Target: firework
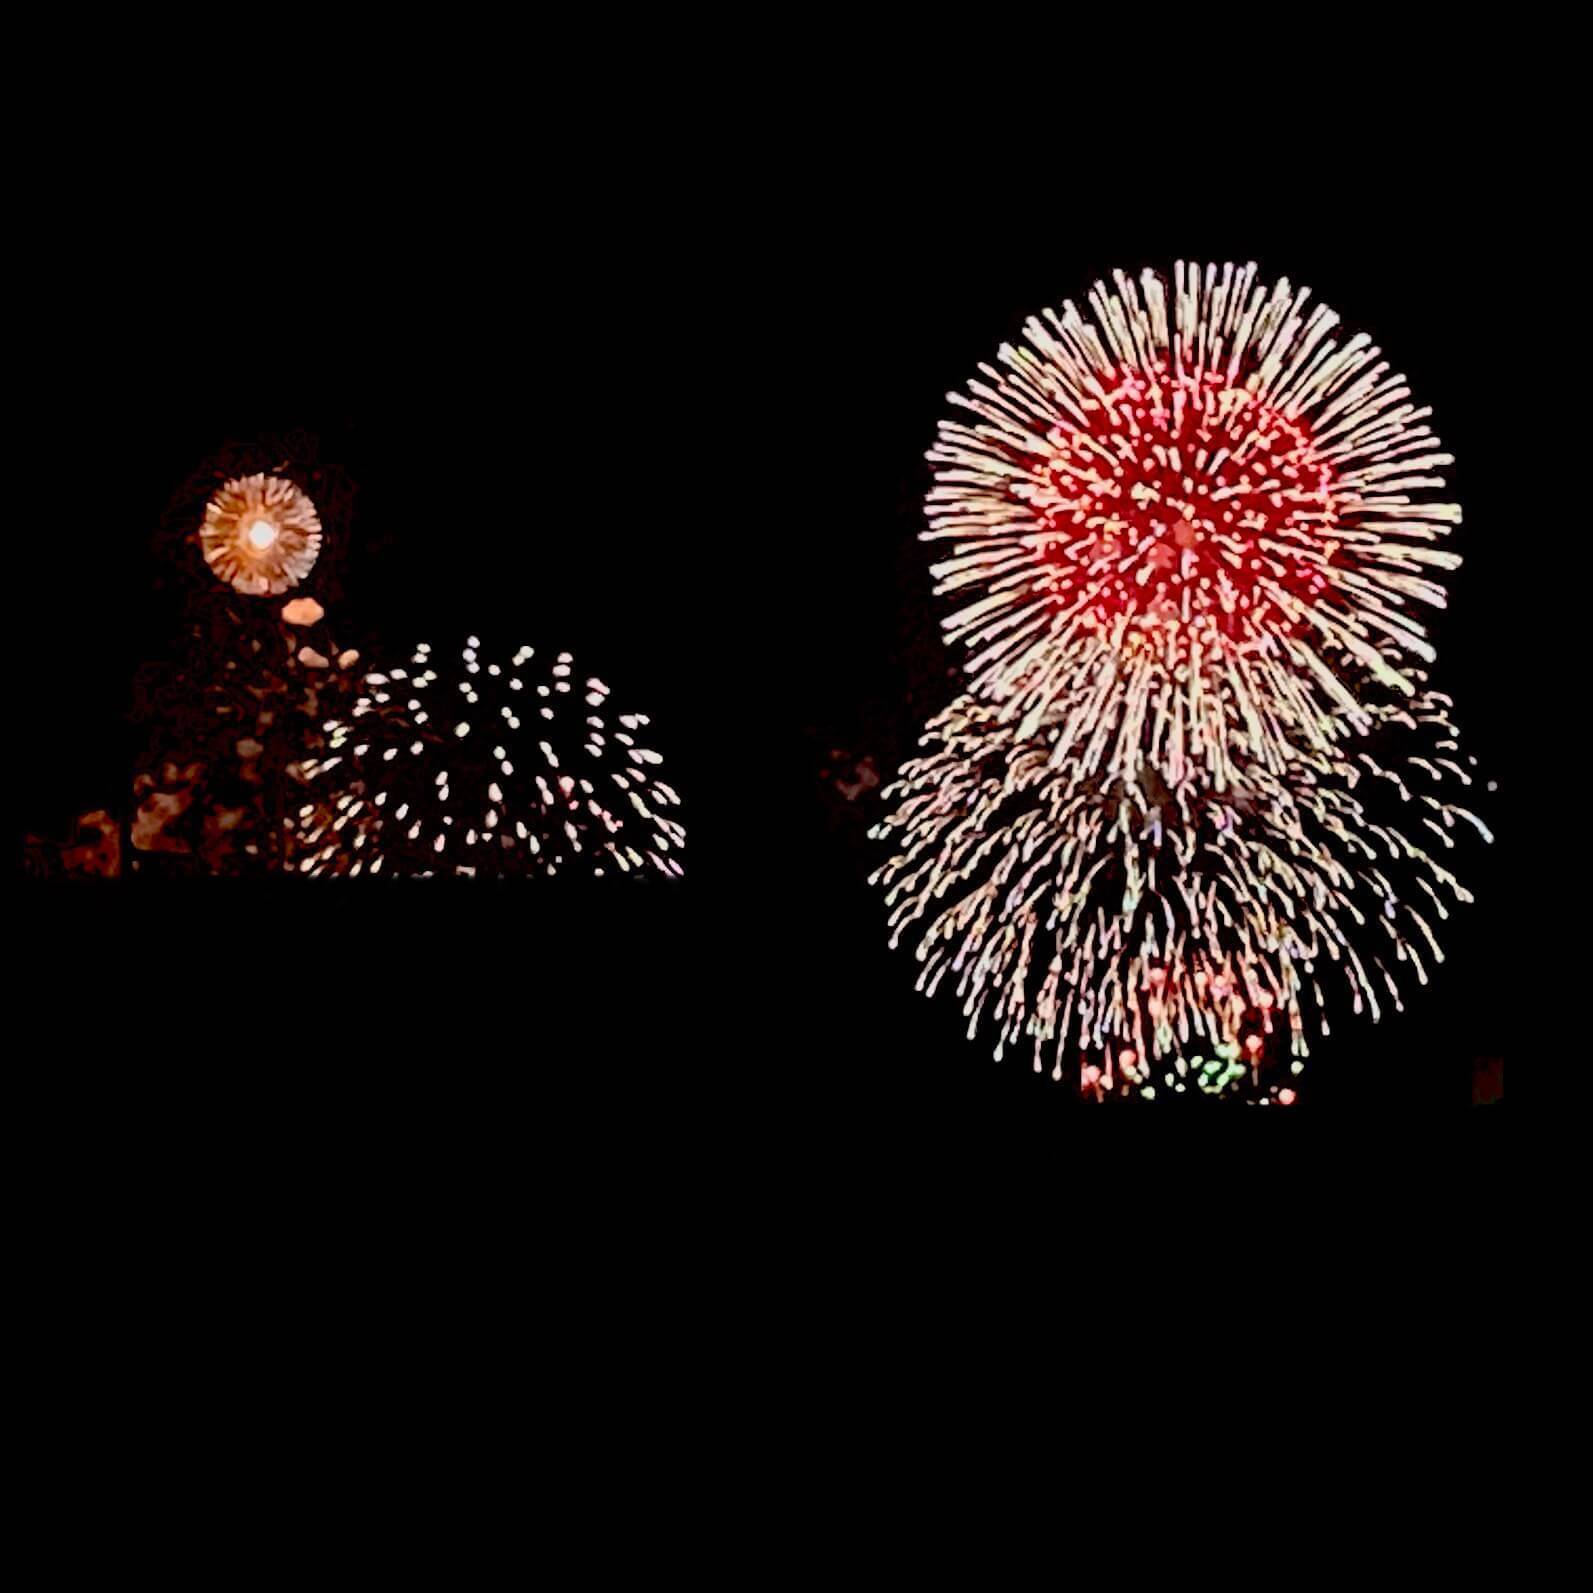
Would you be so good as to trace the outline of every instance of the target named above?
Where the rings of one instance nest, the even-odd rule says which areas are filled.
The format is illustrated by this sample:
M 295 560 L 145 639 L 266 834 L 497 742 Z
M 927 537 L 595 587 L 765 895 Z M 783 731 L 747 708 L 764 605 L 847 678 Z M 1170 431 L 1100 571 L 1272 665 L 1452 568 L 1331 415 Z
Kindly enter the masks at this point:
M 1418 674 L 1411 702 L 1362 705 L 1382 733 L 1410 743 L 1400 760 L 1383 765 L 1369 753 L 1298 754 L 1280 774 L 1264 763 L 1241 767 L 1226 789 L 1171 788 L 1146 764 L 1131 781 L 1099 775 L 1066 707 L 1057 707 L 1026 737 L 1003 719 L 999 707 L 965 695 L 929 723 L 922 750 L 885 794 L 895 807 L 873 833 L 894 843 L 894 855 L 873 877 L 887 889 L 893 945 L 916 931 L 921 989 L 930 993 L 951 976 L 973 1036 L 986 1021 L 997 1033 L 996 1052 L 1032 1040 L 1034 1068 L 1061 1080 L 1070 1066 L 1086 1093 L 1258 1087 L 1262 1067 L 1278 1059 L 1284 1034 L 1297 1073 L 1311 1027 L 1329 1031 L 1323 977 L 1336 976 L 1357 1013 L 1402 1004 L 1396 969 L 1426 983 L 1428 963 L 1443 960 L 1433 926 L 1469 894 L 1438 857 L 1464 822 L 1488 834 L 1474 814 L 1433 794 L 1444 780 L 1469 785 L 1444 696 L 1426 690 Z
M 967 645 L 970 685 L 1026 738 L 1061 706 L 1069 745 L 1083 744 L 1081 773 L 1130 780 L 1147 760 L 1175 786 L 1192 774 L 1222 790 L 1238 757 L 1280 773 L 1297 753 L 1369 727 L 1354 683 L 1363 676 L 1410 697 L 1416 690 L 1413 667 L 1434 657 L 1416 610 L 1445 602 L 1436 575 L 1460 562 L 1437 544 L 1461 517 L 1437 471 L 1451 463 L 1405 385 L 1364 334 L 1335 338 L 1338 316 L 1283 280 L 1267 292 L 1252 266 L 1179 266 L 1171 287 L 1153 271 L 1092 289 L 1093 325 L 1070 303 L 1024 323 L 1025 346 L 1000 348 L 999 363 L 948 400 L 973 418 L 940 423 L 925 540 L 952 542 L 951 556 L 933 567 L 940 593 L 973 598 L 944 622 L 948 638 Z
M 874 832 L 897 849 L 874 879 L 886 887 L 894 944 L 915 933 L 927 991 L 952 975 L 973 1035 L 987 1021 L 1004 1048 L 1032 1039 L 1035 1065 L 1060 1078 L 1074 1062 L 1084 1092 L 1257 1088 L 1285 1033 L 1294 1071 L 1329 1018 L 1321 978 L 1333 971 L 1357 1012 L 1400 1006 L 1400 978 L 1443 958 L 1432 926 L 1469 895 L 1437 855 L 1475 814 L 1440 797 L 1427 783 L 1469 783 L 1445 699 L 1426 684 L 1434 653 L 1419 614 L 1446 601 L 1439 577 L 1460 562 L 1439 544 L 1460 518 L 1439 471 L 1452 463 L 1405 385 L 1364 334 L 1336 336 L 1337 316 L 1288 284 L 1258 285 L 1255 266 L 1176 266 L 1171 286 L 1153 271 L 1091 290 L 1092 325 L 1071 303 L 1025 322 L 1023 340 L 949 401 L 972 417 L 940 423 L 924 540 L 953 544 L 933 569 L 939 593 L 964 600 L 943 627 L 965 649 L 969 692 L 938 717 L 886 796 L 896 805 Z
M 208 502 L 199 538 L 205 561 L 220 580 L 247 596 L 279 595 L 305 579 L 320 554 L 322 526 L 314 502 L 292 483 L 277 476 L 258 474 L 228 480 Z
M 325 752 L 301 763 L 302 800 L 289 821 L 291 866 L 302 875 L 555 875 L 565 873 L 680 876 L 685 831 L 673 814 L 681 798 L 656 772 L 663 759 L 639 741 L 649 717 L 612 711 L 609 688 L 595 676 L 578 679 L 571 654 L 559 653 L 549 667 L 536 664 L 534 649 L 522 646 L 502 663 L 484 659 L 479 640 L 472 636 L 446 680 L 427 643 L 419 646 L 404 666 L 370 672 L 349 716 L 324 723 Z

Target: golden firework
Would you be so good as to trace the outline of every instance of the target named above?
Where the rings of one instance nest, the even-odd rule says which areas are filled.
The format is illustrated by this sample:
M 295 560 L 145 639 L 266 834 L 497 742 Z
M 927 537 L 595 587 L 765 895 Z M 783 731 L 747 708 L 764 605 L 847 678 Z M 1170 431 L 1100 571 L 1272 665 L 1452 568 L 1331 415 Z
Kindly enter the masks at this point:
M 228 480 L 208 502 L 199 540 L 204 558 L 216 576 L 240 592 L 254 597 L 282 594 L 303 580 L 314 566 L 321 547 L 322 529 L 315 505 L 305 493 L 284 478 L 260 474 Z

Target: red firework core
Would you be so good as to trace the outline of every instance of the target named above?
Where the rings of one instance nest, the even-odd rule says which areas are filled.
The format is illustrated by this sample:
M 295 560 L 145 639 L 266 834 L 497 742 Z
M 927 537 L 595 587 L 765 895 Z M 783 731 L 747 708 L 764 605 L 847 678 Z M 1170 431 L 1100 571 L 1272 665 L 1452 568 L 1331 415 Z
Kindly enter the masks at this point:
M 1007 490 L 1043 527 L 1033 543 L 1045 568 L 1045 587 L 1060 609 L 1087 597 L 1080 615 L 1084 623 L 1106 628 L 1125 613 L 1143 629 L 1212 625 L 1235 641 L 1297 627 L 1290 598 L 1315 605 L 1331 597 L 1330 570 L 1341 551 L 1332 467 L 1317 451 L 1308 428 L 1219 374 L 1172 376 L 1160 360 L 1150 370 L 1122 369 L 1087 413 L 1087 424 L 1059 423 L 1047 434 L 1048 451 L 1023 458 L 1024 473 Z

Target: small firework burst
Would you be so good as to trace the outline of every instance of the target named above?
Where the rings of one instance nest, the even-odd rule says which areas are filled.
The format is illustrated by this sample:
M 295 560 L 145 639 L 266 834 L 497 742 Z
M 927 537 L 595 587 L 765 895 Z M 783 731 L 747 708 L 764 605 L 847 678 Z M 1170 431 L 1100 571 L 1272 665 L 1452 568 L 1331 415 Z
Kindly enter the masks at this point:
M 974 596 L 944 623 L 949 637 L 967 644 L 970 683 L 1028 737 L 1058 703 L 1098 742 L 1101 772 L 1131 779 L 1144 749 L 1175 784 L 1189 766 L 1221 785 L 1235 751 L 1279 771 L 1299 749 L 1366 727 L 1351 677 L 1362 674 L 1411 695 L 1411 663 L 1434 657 L 1413 607 L 1445 602 L 1433 573 L 1455 568 L 1459 557 L 1435 545 L 1461 519 L 1438 471 L 1451 463 L 1405 385 L 1363 333 L 1336 341 L 1337 316 L 1282 280 L 1269 292 L 1255 282 L 1256 267 L 1177 265 L 1171 287 L 1153 271 L 1091 290 L 1092 326 L 1070 302 L 1024 324 L 1025 347 L 1002 346 L 999 363 L 949 400 L 975 418 L 940 423 L 925 540 L 952 542 L 951 557 L 934 566 L 939 592 Z
M 259 474 L 230 479 L 209 499 L 199 539 L 205 561 L 218 578 L 249 597 L 281 594 L 305 579 L 315 564 L 321 550 L 322 530 L 316 507 L 309 497 L 291 482 L 277 476 Z
M 1447 777 L 1468 785 L 1444 696 L 1423 689 L 1418 673 L 1414 701 L 1362 707 L 1387 732 L 1420 746 L 1388 768 L 1367 753 L 1299 754 L 1280 774 L 1264 764 L 1242 767 L 1222 790 L 1187 781 L 1175 790 L 1146 762 L 1131 780 L 1099 774 L 1061 706 L 1025 738 L 991 704 L 963 696 L 929 723 L 919 755 L 885 793 L 895 806 L 873 832 L 896 849 L 873 879 L 887 888 L 893 946 L 917 926 L 920 988 L 930 993 L 952 974 L 973 1036 L 984 1019 L 997 1031 L 996 1053 L 1030 1039 L 1035 1069 L 1061 1080 L 1070 1068 L 1085 1094 L 1255 1090 L 1265 1067 L 1279 1062 L 1283 1032 L 1295 1072 L 1308 1051 L 1308 1023 L 1329 1032 L 1322 977 L 1331 970 L 1348 989 L 1353 1010 L 1379 1016 L 1384 999 L 1401 1006 L 1394 970 L 1403 965 L 1425 984 L 1427 959 L 1443 960 L 1431 923 L 1470 895 L 1429 849 L 1428 831 L 1447 850 L 1458 822 L 1488 833 L 1476 816 L 1423 790 Z M 1378 800 L 1397 793 L 1396 822 L 1381 822 Z
M 685 831 L 674 815 L 681 798 L 656 772 L 663 759 L 639 741 L 649 717 L 612 711 L 609 688 L 594 675 L 577 680 L 572 655 L 560 652 L 549 667 L 534 664 L 534 649 L 524 645 L 503 663 L 483 660 L 479 639 L 471 637 L 445 681 L 428 644 L 420 645 L 404 666 L 370 672 L 349 716 L 324 724 L 325 751 L 298 766 L 303 795 L 288 823 L 290 866 L 301 875 L 554 875 L 571 873 L 681 876 Z

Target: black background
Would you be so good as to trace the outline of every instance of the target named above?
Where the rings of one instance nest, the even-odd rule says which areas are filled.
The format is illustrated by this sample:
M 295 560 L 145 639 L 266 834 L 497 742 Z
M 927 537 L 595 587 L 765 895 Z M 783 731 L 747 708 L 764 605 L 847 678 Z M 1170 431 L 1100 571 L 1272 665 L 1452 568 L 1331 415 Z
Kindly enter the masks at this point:
M 993 159 L 989 137 L 949 157 L 950 124 L 795 111 L 773 128 L 676 110 L 560 143 L 510 120 L 453 141 L 436 126 L 209 166 L 178 145 L 103 160 L 58 192 L 27 303 L 38 356 L 14 483 L 14 833 L 59 831 L 78 810 L 126 803 L 131 671 L 173 643 L 149 537 L 172 489 L 224 441 L 303 427 L 359 486 L 341 610 L 370 654 L 469 631 L 571 649 L 644 712 L 686 805 L 688 880 L 674 889 L 314 892 L 240 885 L 31 887 L 22 971 L 37 1024 L 25 1087 L 58 1133 L 122 1136 L 129 1118 L 181 1139 L 220 1119 L 265 1142 L 324 1134 L 423 1158 L 489 1145 L 567 1172 L 588 1154 L 712 1179 L 720 1166 L 890 1170 L 1074 1139 L 1069 1093 L 965 1040 L 954 1004 L 917 997 L 908 956 L 888 953 L 862 832 L 874 809 L 838 801 L 823 774 L 836 748 L 889 770 L 952 688 L 918 532 L 928 447 L 944 400 L 1033 310 L 1084 294 L 1097 275 L 1186 259 L 1257 260 L 1263 280 L 1286 274 L 1376 337 L 1435 413 L 1466 514 L 1450 612 L 1437 617 L 1438 685 L 1456 696 L 1463 743 L 1502 788 L 1481 807 L 1500 838 L 1461 859 L 1479 901 L 1448 926 L 1448 965 L 1381 1026 L 1349 1025 L 1316 1049 L 1299 1116 L 1442 1112 L 1469 1104 L 1475 1061 L 1515 1050 L 1522 839 L 1506 818 L 1519 758 L 1510 708 L 1522 685 L 1497 641 L 1515 604 L 1516 446 L 1532 419 L 1499 415 L 1499 388 L 1519 374 L 1498 322 L 1522 229 L 1492 226 L 1476 192 L 1500 193 L 1502 162 L 1488 138 L 1462 146 L 1449 122 L 1426 136 L 1428 176 L 1368 160 L 1370 146 L 1234 148 L 1231 185 L 1212 193 L 1179 137 L 1058 129 L 1068 159 Z

